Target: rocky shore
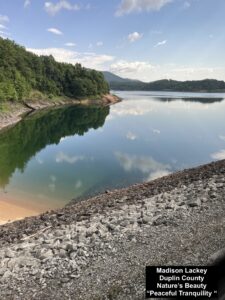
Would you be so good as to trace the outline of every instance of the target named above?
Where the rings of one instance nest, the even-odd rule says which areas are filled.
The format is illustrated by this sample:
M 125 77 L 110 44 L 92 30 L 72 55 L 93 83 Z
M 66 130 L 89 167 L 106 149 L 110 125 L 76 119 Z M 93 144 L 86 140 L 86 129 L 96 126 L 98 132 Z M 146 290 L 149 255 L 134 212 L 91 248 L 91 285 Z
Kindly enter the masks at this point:
M 61 209 L 5 225 L 0 227 L 0 299 L 44 299 L 144 299 L 145 283 L 145 265 L 204 265 L 209 264 L 224 252 L 225 246 L 225 160 L 183 171 L 146 183 L 119 190 L 107 191 L 106 193 Z
M 19 103 L 15 103 L 7 102 L 7 111 L 0 111 L 0 131 L 3 129 L 13 125 L 19 122 L 25 115 L 38 110 L 53 107 L 68 105 L 89 105 L 93 104 L 102 105 L 107 105 L 114 104 L 122 100 L 118 97 L 111 94 L 103 95 L 101 99 L 68 99 L 62 100 L 64 99 L 58 100 L 60 99 L 54 100 L 27 100 L 23 102 Z

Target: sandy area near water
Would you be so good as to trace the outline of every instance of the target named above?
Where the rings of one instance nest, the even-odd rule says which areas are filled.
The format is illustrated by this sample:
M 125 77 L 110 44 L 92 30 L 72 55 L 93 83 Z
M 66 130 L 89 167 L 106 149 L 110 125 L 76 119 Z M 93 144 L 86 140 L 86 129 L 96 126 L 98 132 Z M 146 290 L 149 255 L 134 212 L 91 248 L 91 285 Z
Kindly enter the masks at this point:
M 56 200 L 55 199 L 53 203 L 48 197 L 38 197 L 19 191 L 9 192 L 5 193 L 0 190 L 0 225 L 10 222 L 26 218 L 27 217 L 36 216 L 42 213 L 50 210 L 54 208 L 55 209 L 62 208 L 66 203 Z
M 4 194 L 0 193 L 0 225 L 25 218 L 26 217 L 36 216 L 42 213 L 52 209 L 52 203 L 47 200 L 49 199 L 40 199 L 29 197 L 29 195 L 23 194 L 15 196 L 14 194 Z M 56 209 L 62 207 L 62 203 L 55 201 L 54 206 Z
M 41 211 L 36 208 L 32 208 L 32 206 L 24 207 L 26 206 L 21 206 L 19 203 L 17 204 L 9 202 L 6 200 L 0 200 L 0 225 L 16 220 L 22 219 L 25 217 L 29 216 L 33 216 L 38 215 Z

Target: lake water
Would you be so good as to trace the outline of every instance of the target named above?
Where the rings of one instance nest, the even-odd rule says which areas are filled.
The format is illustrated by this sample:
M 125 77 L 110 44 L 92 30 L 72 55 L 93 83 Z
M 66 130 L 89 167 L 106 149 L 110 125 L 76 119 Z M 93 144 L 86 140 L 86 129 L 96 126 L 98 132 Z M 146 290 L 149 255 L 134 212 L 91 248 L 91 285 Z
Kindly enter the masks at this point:
M 127 186 L 139 182 L 148 181 L 175 171 L 195 166 L 219 159 L 225 158 L 225 94 L 208 94 L 149 92 L 114 92 L 124 100 L 110 107 L 66 107 L 42 112 L 29 116 L 8 131 L 0 133 L 0 200 L 14 205 L 28 207 L 33 211 L 38 212 L 64 206 L 72 199 L 94 194 L 109 189 Z

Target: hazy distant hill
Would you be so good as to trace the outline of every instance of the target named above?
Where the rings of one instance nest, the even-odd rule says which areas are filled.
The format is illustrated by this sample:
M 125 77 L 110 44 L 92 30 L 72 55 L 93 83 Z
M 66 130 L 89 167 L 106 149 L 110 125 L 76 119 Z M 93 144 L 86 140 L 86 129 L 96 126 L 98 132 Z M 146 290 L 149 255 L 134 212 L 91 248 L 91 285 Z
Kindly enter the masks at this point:
M 110 72 L 103 72 L 105 79 L 109 84 L 111 89 L 116 90 L 132 90 L 155 91 L 175 91 L 198 92 L 225 92 L 225 81 L 220 81 L 213 79 L 207 79 L 196 81 L 181 81 L 169 80 L 165 79 L 147 83 L 136 80 L 122 78 Z
M 110 72 L 106 71 L 104 71 L 103 74 L 105 78 L 106 81 L 109 82 L 118 82 L 125 83 L 130 82 L 128 83 L 132 82 L 133 83 L 139 82 L 141 81 L 129 79 L 120 77 Z

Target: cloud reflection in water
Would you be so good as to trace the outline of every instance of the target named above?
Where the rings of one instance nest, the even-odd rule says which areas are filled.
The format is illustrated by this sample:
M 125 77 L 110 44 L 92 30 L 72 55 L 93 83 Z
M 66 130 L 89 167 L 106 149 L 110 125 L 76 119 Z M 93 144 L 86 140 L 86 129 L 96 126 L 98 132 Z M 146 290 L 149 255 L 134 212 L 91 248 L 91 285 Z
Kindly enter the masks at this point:
M 137 170 L 143 173 L 143 174 L 147 174 L 147 177 L 145 177 L 144 181 L 147 181 L 155 179 L 170 174 L 169 169 L 170 171 L 171 167 L 169 164 L 163 164 L 159 162 L 158 162 L 150 156 L 140 156 L 128 154 L 126 153 L 116 152 L 115 155 L 120 164 L 126 172 L 129 172 Z

